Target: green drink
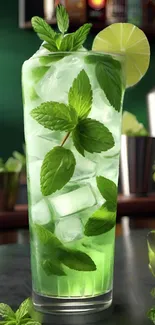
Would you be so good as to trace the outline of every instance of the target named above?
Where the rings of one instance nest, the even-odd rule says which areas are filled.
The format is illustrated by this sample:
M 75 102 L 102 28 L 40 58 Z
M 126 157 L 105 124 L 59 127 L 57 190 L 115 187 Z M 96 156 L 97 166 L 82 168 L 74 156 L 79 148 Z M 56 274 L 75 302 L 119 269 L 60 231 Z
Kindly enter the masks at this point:
M 58 25 L 62 34 L 56 34 L 42 19 L 34 18 L 33 25 L 40 37 L 46 41 L 35 55 L 23 64 L 23 83 L 25 135 L 27 150 L 27 164 L 29 203 L 29 219 L 31 234 L 31 256 L 33 291 L 33 301 L 37 309 L 53 313 L 74 312 L 86 312 L 99 310 L 107 308 L 112 302 L 114 251 L 118 175 L 120 146 L 122 104 L 125 87 L 124 58 L 120 55 L 88 52 L 82 46 L 91 26 L 87 24 L 74 34 L 63 35 L 68 25 L 67 15 L 63 7 L 59 6 L 57 11 Z M 43 35 L 46 30 L 48 35 Z

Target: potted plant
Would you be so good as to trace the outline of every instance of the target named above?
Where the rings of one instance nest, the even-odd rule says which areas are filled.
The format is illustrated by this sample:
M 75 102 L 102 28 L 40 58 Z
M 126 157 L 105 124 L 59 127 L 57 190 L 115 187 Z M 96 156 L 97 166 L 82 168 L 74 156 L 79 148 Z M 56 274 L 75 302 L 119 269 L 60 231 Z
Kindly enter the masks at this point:
M 21 171 L 25 169 L 25 156 L 16 151 L 14 151 L 12 155 L 5 163 L 1 157 L 0 160 L 0 211 L 12 211 L 14 208 L 17 198 L 19 187 Z

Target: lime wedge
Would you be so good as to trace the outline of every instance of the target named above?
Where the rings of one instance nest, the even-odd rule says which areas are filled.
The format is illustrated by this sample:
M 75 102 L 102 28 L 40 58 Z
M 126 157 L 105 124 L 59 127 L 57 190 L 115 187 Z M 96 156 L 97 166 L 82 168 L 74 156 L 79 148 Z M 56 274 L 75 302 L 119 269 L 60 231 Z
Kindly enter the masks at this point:
M 95 38 L 93 44 L 92 50 L 95 51 L 109 53 L 121 54 L 125 56 L 126 85 L 128 87 L 135 85 L 145 74 L 149 66 L 150 58 L 150 48 L 149 43 L 146 36 L 145 36 L 144 32 L 137 27 L 131 24 L 127 23 L 116 23 L 109 26 L 100 32 L 98 34 Z
M 147 136 L 148 134 L 148 133 L 143 124 L 138 122 L 136 116 L 130 113 L 125 111 L 123 114 L 122 119 L 122 134 L 124 134 L 130 136 Z

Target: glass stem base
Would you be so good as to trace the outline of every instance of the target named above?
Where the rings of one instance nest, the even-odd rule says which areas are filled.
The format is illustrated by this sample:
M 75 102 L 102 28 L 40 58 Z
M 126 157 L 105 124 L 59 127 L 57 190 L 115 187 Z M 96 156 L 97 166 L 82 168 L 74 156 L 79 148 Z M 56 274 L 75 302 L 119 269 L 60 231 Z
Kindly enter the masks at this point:
M 90 298 L 77 298 L 73 299 L 69 298 L 58 298 L 46 296 L 41 295 L 33 291 L 33 303 L 36 310 L 41 312 L 45 314 L 76 314 L 80 314 L 85 313 L 83 314 L 95 313 L 106 309 L 110 307 L 112 302 L 112 290 L 102 295 L 97 296 Z

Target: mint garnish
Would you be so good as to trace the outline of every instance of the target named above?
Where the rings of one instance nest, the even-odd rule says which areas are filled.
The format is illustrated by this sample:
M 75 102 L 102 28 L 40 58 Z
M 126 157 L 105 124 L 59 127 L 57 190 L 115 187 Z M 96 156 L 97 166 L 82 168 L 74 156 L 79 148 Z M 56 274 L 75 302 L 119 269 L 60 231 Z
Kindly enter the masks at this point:
M 48 260 L 44 260 L 41 265 L 45 272 L 47 276 L 55 275 L 60 276 L 66 276 L 66 273 L 64 271 L 62 266 L 59 261 L 58 261 L 47 259 Z
M 78 250 L 74 250 L 67 248 L 62 248 L 60 251 L 59 255 L 59 259 L 63 264 L 72 269 L 79 271 L 94 271 L 96 270 L 96 266 L 92 259 L 85 253 Z
M 40 106 L 36 108 L 31 111 L 31 116 L 40 124 L 46 128 L 53 130 L 68 131 L 72 131 L 76 126 L 78 122 L 78 119 L 77 114 L 74 108 L 70 106 L 68 106 L 62 103 L 54 102 L 45 102 L 40 105 Z
M 90 81 L 85 71 L 86 70 L 82 70 L 74 80 L 72 85 L 69 91 L 68 97 L 68 101 L 70 106 L 74 107 L 78 114 L 79 118 L 81 118 L 82 119 L 87 117 L 91 109 L 92 103 L 92 90 L 91 86 Z
M 53 233 L 42 226 L 37 224 L 34 225 L 35 233 L 36 233 L 38 238 L 42 244 L 47 245 L 47 244 L 52 246 L 51 247 L 55 249 L 56 248 L 61 247 L 62 244 L 61 243 L 59 240 Z
M 62 34 L 64 34 L 66 31 L 67 33 L 67 31 L 69 27 L 69 17 L 67 12 L 64 6 L 60 5 L 58 5 L 56 9 L 56 13 L 57 23 L 59 29 Z
M 11 308 L 11 306 L 10 308 L 7 304 L 1 303 L 0 304 L 0 316 L 6 320 L 9 321 L 7 320 L 12 320 L 16 319 L 15 313 L 14 312 Z
M 109 231 L 115 226 L 116 220 L 116 212 L 109 211 L 106 202 L 100 209 L 95 212 L 94 213 L 88 220 L 85 226 L 85 230 L 84 232 L 86 236 L 96 236 L 105 233 Z
M 55 46 L 55 49 L 57 49 L 55 45 L 55 37 L 56 33 L 55 32 L 51 27 L 51 26 L 47 24 L 45 20 L 39 17 L 35 16 L 34 16 L 31 21 L 32 22 L 32 26 L 34 30 L 38 35 L 41 40 L 45 41 L 53 46 Z
M 91 153 L 95 152 L 99 153 L 103 151 L 106 151 L 110 149 L 114 146 L 114 140 L 112 134 L 108 129 L 108 128 L 98 121 L 88 118 L 87 119 L 81 120 L 78 124 L 76 128 L 73 132 L 73 138 L 74 144 L 77 150 L 83 155 L 84 155 L 83 150 L 85 150 Z
M 50 195 L 56 191 L 61 189 L 65 185 L 67 184 L 73 175 L 75 167 L 76 162 L 73 153 L 69 150 L 58 146 L 46 154 L 41 169 L 41 190 L 43 195 L 45 196 Z
M 116 184 L 112 181 L 102 176 L 98 176 L 97 178 L 96 176 L 97 185 L 100 192 L 103 197 L 106 201 L 106 203 L 108 210 L 114 212 L 116 211 L 117 199 L 117 188 Z
M 155 308 L 152 308 L 148 311 L 147 316 L 155 325 Z
M 57 23 L 59 30 L 62 33 L 56 33 L 42 18 L 38 17 L 33 17 L 32 20 L 32 25 L 35 31 L 38 34 L 39 38 L 47 43 L 42 45 L 47 49 L 52 52 L 63 51 L 76 51 L 81 48 L 87 37 L 90 30 L 92 26 L 92 24 L 85 24 L 76 31 L 73 33 L 66 35 L 64 33 L 68 31 L 69 25 L 69 17 L 65 7 L 60 4 L 61 5 L 58 5 L 56 9 Z

